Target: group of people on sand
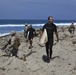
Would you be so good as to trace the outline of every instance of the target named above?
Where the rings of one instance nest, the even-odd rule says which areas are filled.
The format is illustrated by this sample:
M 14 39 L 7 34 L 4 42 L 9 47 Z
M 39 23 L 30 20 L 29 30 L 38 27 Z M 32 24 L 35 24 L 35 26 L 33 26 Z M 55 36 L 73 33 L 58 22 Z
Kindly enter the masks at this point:
M 40 32 L 40 39 L 43 33 L 44 29 L 46 29 L 47 33 L 48 40 L 45 44 L 47 57 L 47 61 L 51 61 L 49 60 L 52 59 L 52 55 L 53 51 L 52 50 L 53 46 L 54 36 L 53 37 L 54 33 L 55 33 L 57 40 L 58 43 L 59 41 L 58 32 L 57 31 L 57 27 L 53 22 L 53 18 L 54 17 L 50 16 L 48 18 L 48 23 L 46 23 L 43 27 Z M 13 55 L 11 56 L 16 56 L 17 57 L 18 48 L 20 44 L 19 38 L 17 37 L 16 36 L 16 32 L 12 32 L 11 35 L 12 36 L 10 40 L 11 41 L 7 41 L 9 42 L 3 47 L 3 51 L 4 49 L 6 53 L 10 55 L 11 54 Z M 24 38 L 25 36 L 27 43 L 29 41 L 30 44 L 29 49 L 33 47 L 33 45 L 32 47 L 34 35 L 36 35 L 36 31 L 35 30 L 32 26 L 33 25 L 28 26 L 28 24 L 26 24 L 24 30 Z M 69 32 L 74 34 L 75 29 L 74 24 L 73 22 L 72 24 L 68 29 Z

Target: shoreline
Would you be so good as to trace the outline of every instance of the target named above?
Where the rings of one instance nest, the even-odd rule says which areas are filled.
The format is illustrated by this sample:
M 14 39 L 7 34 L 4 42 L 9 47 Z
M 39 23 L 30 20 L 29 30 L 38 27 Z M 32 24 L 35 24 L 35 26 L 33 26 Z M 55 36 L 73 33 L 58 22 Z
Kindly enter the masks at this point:
M 10 33 L 3 33 L 1 34 L 0 32 L 0 37 L 2 37 L 9 36 L 12 31 L 8 32 Z M 59 28 L 64 28 L 64 27 L 68 28 L 70 26 L 66 25 L 67 26 L 63 25 L 65 26 L 56 26 Z M 23 33 L 25 31 L 23 30 L 19 31 L 15 31 L 18 33 L 21 33 L 19 32 Z M 40 28 L 35 28 L 35 30 L 40 30 Z M 76 29 L 76 25 L 74 25 L 75 27 Z M 42 27 L 41 26 L 41 28 L 42 28 Z

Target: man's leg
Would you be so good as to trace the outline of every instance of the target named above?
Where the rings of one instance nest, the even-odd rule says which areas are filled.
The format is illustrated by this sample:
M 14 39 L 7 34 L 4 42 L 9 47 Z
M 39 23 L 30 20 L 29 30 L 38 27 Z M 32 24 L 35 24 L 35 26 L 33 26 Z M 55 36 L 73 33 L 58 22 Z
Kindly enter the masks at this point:
M 53 45 L 53 39 L 51 39 L 50 42 L 50 47 L 49 45 L 50 49 L 50 53 L 49 51 L 50 56 L 50 60 L 52 57 L 52 53 L 53 53 L 52 49 Z
M 32 47 L 32 43 L 33 43 L 31 38 L 30 43 L 31 48 Z
M 15 49 L 15 51 L 14 56 L 19 57 L 17 56 L 18 50 L 18 49 Z
M 45 44 L 46 48 L 46 53 L 49 58 L 49 46 L 48 42 Z
M 72 30 L 70 32 L 72 35 Z
M 51 45 L 50 48 L 50 60 L 52 57 L 52 53 L 53 53 L 52 49 L 53 45 Z
M 14 49 L 12 50 L 11 51 L 12 56 L 16 55 L 15 54 L 15 50 Z
M 29 40 L 30 44 L 29 48 L 32 48 L 33 38 L 32 38 Z

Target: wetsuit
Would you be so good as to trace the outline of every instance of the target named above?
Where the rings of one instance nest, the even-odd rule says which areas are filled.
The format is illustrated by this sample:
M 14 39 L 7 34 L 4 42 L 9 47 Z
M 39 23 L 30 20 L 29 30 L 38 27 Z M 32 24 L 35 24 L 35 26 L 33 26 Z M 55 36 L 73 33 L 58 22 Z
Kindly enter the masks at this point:
M 42 31 L 45 29 L 47 30 L 48 40 L 48 42 L 44 45 L 46 46 L 46 50 L 47 56 L 51 58 L 52 57 L 52 53 L 53 41 L 54 40 L 53 37 L 53 33 L 56 32 L 57 32 L 57 30 L 56 25 L 52 23 L 52 24 L 47 23 L 47 24 L 44 25 Z
M 35 30 L 34 28 L 30 28 L 26 31 L 29 32 L 28 38 L 29 40 L 33 39 Z

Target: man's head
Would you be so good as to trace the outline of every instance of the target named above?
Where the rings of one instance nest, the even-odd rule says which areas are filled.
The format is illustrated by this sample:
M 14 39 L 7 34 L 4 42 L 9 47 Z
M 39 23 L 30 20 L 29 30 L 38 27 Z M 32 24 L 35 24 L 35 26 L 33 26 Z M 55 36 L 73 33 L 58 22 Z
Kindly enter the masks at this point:
M 73 25 L 74 23 L 75 22 L 70 23 Z
M 25 26 L 28 26 L 27 22 L 26 24 L 25 22 Z
M 32 28 L 32 25 L 30 25 L 30 28 Z
M 51 23 L 53 23 L 53 17 L 51 16 L 48 17 L 48 22 Z
M 13 36 L 17 33 L 14 31 L 13 31 L 11 32 L 11 36 Z

